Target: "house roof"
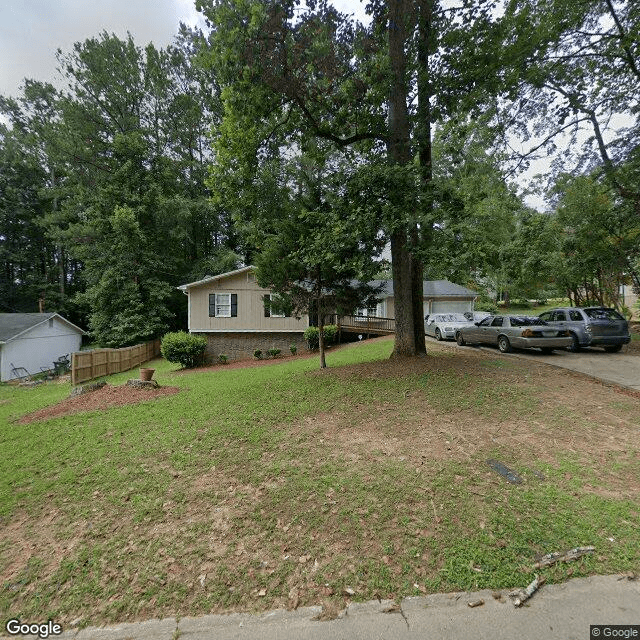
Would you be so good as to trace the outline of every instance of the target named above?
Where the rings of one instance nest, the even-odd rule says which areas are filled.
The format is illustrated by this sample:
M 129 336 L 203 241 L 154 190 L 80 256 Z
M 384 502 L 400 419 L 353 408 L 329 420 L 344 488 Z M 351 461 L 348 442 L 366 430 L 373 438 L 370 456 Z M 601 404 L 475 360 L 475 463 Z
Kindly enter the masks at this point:
M 206 276 L 202 279 L 197 281 L 178 286 L 178 289 L 186 292 L 190 288 L 204 284 L 216 281 L 224 278 L 232 276 L 255 269 L 255 266 L 249 265 L 232 271 L 212 276 Z
M 51 313 L 0 313 L 0 342 L 7 342 L 14 339 L 38 325 L 43 323 L 54 317 L 58 318 L 66 324 L 84 335 L 84 331 L 58 314 L 54 312 Z
M 474 291 L 446 280 L 423 281 L 423 293 L 425 297 L 468 298 L 475 298 L 478 294 Z M 209 276 L 197 281 L 179 286 L 178 288 L 186 293 L 189 288 L 209 283 L 255 269 L 254 265 L 249 265 L 233 271 L 220 274 L 213 276 Z M 382 286 L 380 295 L 383 297 L 390 297 L 394 295 L 392 280 L 375 280 L 370 283 L 374 286 Z
M 474 298 L 478 296 L 477 292 L 446 280 L 436 280 L 432 281 L 423 281 L 423 296 L 429 298 L 453 298 L 457 297 L 462 298 Z M 392 280 L 376 280 L 371 283 L 375 286 L 382 285 L 381 295 L 385 297 L 390 297 L 394 295 Z

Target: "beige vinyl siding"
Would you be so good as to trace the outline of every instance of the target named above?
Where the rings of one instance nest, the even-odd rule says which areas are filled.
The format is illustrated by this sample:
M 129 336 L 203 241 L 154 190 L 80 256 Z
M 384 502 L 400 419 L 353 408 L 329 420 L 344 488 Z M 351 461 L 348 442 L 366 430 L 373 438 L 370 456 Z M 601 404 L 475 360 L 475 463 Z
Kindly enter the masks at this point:
M 190 304 L 190 331 L 194 332 L 203 331 L 304 331 L 308 326 L 308 319 L 305 315 L 299 320 L 293 317 L 281 318 L 265 317 L 264 310 L 263 296 L 270 294 L 269 290 L 260 288 L 255 281 L 250 279 L 247 272 L 245 272 L 193 287 L 189 288 Z M 209 295 L 219 293 L 237 294 L 237 317 L 209 317 Z

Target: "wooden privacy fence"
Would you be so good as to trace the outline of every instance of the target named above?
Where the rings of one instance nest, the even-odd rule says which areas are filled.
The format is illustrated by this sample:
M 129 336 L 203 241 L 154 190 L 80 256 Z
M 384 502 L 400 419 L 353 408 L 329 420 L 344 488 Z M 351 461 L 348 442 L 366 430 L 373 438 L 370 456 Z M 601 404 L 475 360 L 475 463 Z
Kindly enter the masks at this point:
M 71 365 L 72 384 L 75 385 L 96 378 L 129 370 L 160 355 L 160 339 L 130 347 L 116 349 L 97 349 L 73 353 Z

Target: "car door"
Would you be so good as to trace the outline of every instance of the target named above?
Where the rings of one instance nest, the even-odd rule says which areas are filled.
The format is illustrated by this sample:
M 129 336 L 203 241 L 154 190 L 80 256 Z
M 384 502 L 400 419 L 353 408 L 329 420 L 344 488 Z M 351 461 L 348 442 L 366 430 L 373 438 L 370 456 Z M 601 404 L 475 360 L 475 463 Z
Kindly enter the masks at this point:
M 566 329 L 567 321 L 568 320 L 566 311 L 559 309 L 554 311 L 552 317 L 553 321 L 553 325 L 560 330 Z
M 435 318 L 434 316 L 430 316 L 427 320 L 425 324 L 425 331 L 426 335 L 431 336 L 433 337 L 435 333 Z
M 486 327 L 483 338 L 483 342 L 490 344 L 497 345 L 498 340 L 498 336 L 501 331 L 504 324 L 504 317 L 500 316 L 495 316 L 491 322 L 490 326 Z
M 461 330 L 463 335 L 467 341 L 472 343 L 479 342 L 483 326 L 491 317 L 486 318 L 479 322 L 464 328 Z

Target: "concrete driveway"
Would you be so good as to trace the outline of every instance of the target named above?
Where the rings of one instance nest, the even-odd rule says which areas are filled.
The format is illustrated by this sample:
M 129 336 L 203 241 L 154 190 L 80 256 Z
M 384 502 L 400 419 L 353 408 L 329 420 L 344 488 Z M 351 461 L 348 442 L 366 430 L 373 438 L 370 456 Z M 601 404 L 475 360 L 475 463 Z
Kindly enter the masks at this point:
M 572 353 L 565 351 L 557 351 L 547 355 L 534 351 L 521 350 L 513 353 L 517 357 L 535 361 L 575 371 L 612 383 L 640 391 L 640 357 L 635 355 L 626 355 L 622 353 L 607 353 L 600 349 L 595 348 L 591 349 L 587 348 L 577 353 Z
M 509 354 L 501 354 L 496 347 L 480 346 L 482 350 L 498 354 L 501 356 L 522 358 L 582 373 L 607 382 L 617 384 L 640 392 L 640 355 L 627 355 L 623 352 L 619 353 L 609 353 L 597 348 L 585 348 L 574 354 L 563 350 L 555 351 L 551 354 L 546 355 L 536 350 L 516 350 Z M 451 344 L 461 349 L 478 348 L 474 346 L 459 347 L 455 342 L 447 341 L 446 345 Z M 427 336 L 427 341 L 435 341 Z

